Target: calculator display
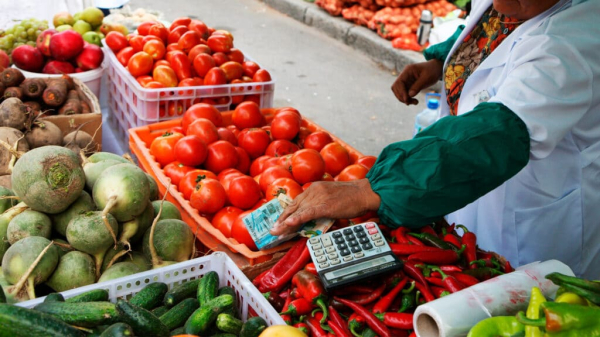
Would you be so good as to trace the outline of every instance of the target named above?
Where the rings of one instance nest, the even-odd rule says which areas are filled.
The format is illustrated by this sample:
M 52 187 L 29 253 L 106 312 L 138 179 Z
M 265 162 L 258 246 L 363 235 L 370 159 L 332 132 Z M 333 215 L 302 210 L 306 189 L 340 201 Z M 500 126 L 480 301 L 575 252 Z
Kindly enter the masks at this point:
M 372 270 L 372 267 L 376 267 L 387 263 L 395 261 L 393 257 L 389 255 L 385 255 L 380 257 L 352 265 L 348 267 L 325 273 L 325 277 L 328 279 L 344 278 L 346 276 L 353 274 L 361 274 L 360 271 L 368 272 Z

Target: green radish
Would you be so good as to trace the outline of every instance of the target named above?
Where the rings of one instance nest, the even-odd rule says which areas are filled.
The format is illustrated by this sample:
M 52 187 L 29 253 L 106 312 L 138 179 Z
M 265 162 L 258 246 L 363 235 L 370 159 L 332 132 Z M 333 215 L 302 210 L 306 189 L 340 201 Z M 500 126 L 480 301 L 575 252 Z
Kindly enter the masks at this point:
M 16 216 L 21 213 L 28 209 L 28 206 L 24 203 L 20 203 L 15 206 L 5 211 L 4 213 L 0 214 L 0 259 L 2 258 L 7 250 L 10 246 L 10 243 L 8 241 L 7 232 L 10 221 Z
M 98 211 L 94 211 L 78 215 L 71 220 L 68 226 L 66 235 L 69 243 L 76 249 L 89 254 L 93 256 L 95 260 L 96 276 L 99 277 L 103 260 L 106 252 L 113 244 L 115 240 L 114 232 L 118 230 L 118 224 L 115 218 L 111 214 L 106 214 L 106 221 L 103 220 L 105 214 Z M 107 223 L 110 227 L 107 229 L 106 225 Z
M 103 171 L 96 182 L 93 189 L 93 198 L 98 208 L 103 210 L 103 213 L 111 213 L 119 222 L 123 222 L 131 220 L 142 213 L 146 208 L 150 193 L 146 174 L 139 168 L 130 164 L 119 164 L 110 167 Z
M 43 146 L 25 153 L 15 164 L 11 177 L 11 182 L 14 193 L 32 209 L 49 214 L 57 214 L 68 208 L 79 196 L 85 185 L 85 178 L 83 170 L 79 164 L 79 160 L 76 154 L 65 148 L 58 146 Z
M 96 279 L 95 274 L 95 266 L 94 261 L 88 254 L 77 251 L 73 251 L 66 254 L 61 258 L 55 271 L 45 283 L 55 291 L 60 292 L 76 288 L 95 283 Z
M 109 167 L 120 164 L 123 164 L 123 162 L 112 159 L 107 159 L 102 161 L 96 162 L 84 162 L 83 169 L 85 173 L 86 179 L 86 188 L 91 192 L 95 183 L 102 172 Z
M 59 258 L 62 258 L 65 254 L 69 252 L 74 251 L 74 248 L 66 241 L 62 239 L 55 238 L 51 240 L 55 242 L 53 243 L 59 248 L 58 250 L 59 254 Z
M 122 230 L 120 236 L 119 242 L 125 245 L 130 246 L 129 242 L 136 242 L 143 239 L 144 234 L 147 230 L 152 224 L 155 214 L 154 209 L 152 204 L 149 200 L 146 207 L 142 213 L 133 219 L 129 221 L 122 223 Z
M 17 242 L 8 249 L 2 260 L 3 273 L 6 280 L 15 286 L 9 288 L 9 296 L 13 297 L 18 301 L 26 298 L 31 299 L 35 298 L 35 285 L 39 284 L 47 280 L 55 270 L 59 260 L 58 255 L 58 249 L 52 242 L 45 238 L 41 237 L 27 237 Z M 27 286 L 24 294 L 22 291 L 26 282 Z
M 131 251 L 133 252 L 129 252 L 125 258 L 125 261 L 131 262 L 135 264 L 139 267 L 141 271 L 146 271 L 152 269 L 152 265 L 150 261 L 150 260 L 147 259 L 143 253 L 135 251 Z
M 172 203 L 168 201 L 164 201 L 163 204 L 163 209 L 160 217 L 159 220 L 169 219 L 173 219 L 182 220 L 181 214 L 178 208 Z M 157 215 L 160 207 L 161 200 L 156 200 L 151 202 L 154 209 L 154 213 Z
M 52 224 L 50 219 L 46 214 L 31 210 L 27 210 L 15 216 L 10 222 L 7 229 L 7 236 L 8 240 L 11 245 L 26 237 L 34 236 L 38 236 L 50 239 L 52 228 Z
M 0 187 L 0 213 L 3 213 L 8 209 L 16 205 L 16 200 L 13 191 L 5 187 L 1 186 Z
M 63 236 L 66 236 L 66 230 L 68 225 L 72 218 L 82 213 L 96 210 L 96 207 L 90 195 L 83 190 L 79 197 L 64 211 L 58 214 L 52 215 L 51 217 L 54 229 L 57 232 Z
M 149 200 L 153 201 L 158 199 L 159 197 L 159 191 L 158 186 L 155 179 L 150 175 L 146 173 L 148 180 L 150 192 Z
M 112 265 L 116 263 L 124 260 L 127 250 L 121 243 L 116 246 L 110 246 L 105 253 L 101 268 L 101 274 Z
M 115 160 L 120 162 L 123 163 L 131 164 L 132 163 L 128 160 L 118 155 L 112 153 L 106 152 L 98 152 L 91 155 L 91 156 L 86 159 L 86 161 L 94 163 L 106 160 Z
M 181 262 L 191 259 L 194 249 L 194 244 L 195 238 L 193 233 L 187 224 L 181 220 L 169 219 L 157 221 L 156 225 L 145 233 L 143 249 L 145 255 L 153 261 L 154 269 L 160 263 L 156 263 L 152 249 L 156 251 L 156 256 L 161 260 Z M 152 246 L 150 244 L 150 238 L 153 235 Z M 154 228 L 154 233 L 151 232 Z
M 123 277 L 128 276 L 141 272 L 138 266 L 130 262 L 121 262 L 114 264 L 105 271 L 101 276 L 98 281 L 98 283 L 115 279 Z

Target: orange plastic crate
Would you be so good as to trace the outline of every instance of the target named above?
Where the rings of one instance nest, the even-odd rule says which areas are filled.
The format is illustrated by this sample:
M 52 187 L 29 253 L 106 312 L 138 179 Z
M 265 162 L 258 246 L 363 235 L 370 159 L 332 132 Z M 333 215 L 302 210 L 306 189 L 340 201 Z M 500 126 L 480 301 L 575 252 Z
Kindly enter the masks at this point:
M 176 205 L 179 209 L 183 219 L 191 228 L 200 242 L 210 250 L 215 251 L 224 251 L 231 257 L 238 266 L 242 267 L 256 264 L 270 260 L 275 253 L 289 249 L 294 242 L 287 242 L 271 249 L 260 251 L 252 251 L 245 245 L 239 243 L 232 238 L 227 238 L 193 207 L 189 203 L 178 190 L 177 186 L 171 185 L 169 189 L 169 194 L 166 199 Z M 155 160 L 149 149 L 153 140 L 168 130 L 181 124 L 181 118 L 136 128 L 129 129 L 129 141 L 130 151 L 137 157 L 140 167 L 154 177 L 158 183 L 160 194 L 167 193 L 168 179 L 159 165 Z M 324 131 L 329 133 L 333 140 L 339 143 L 349 151 L 351 163 L 355 163 L 357 159 L 363 156 L 360 152 L 350 146 L 313 122 L 303 117 L 302 126 L 313 132 L 318 131 Z M 271 108 L 261 110 L 268 124 L 272 121 L 276 109 Z M 222 113 L 224 126 L 232 124 L 231 116 L 233 111 Z

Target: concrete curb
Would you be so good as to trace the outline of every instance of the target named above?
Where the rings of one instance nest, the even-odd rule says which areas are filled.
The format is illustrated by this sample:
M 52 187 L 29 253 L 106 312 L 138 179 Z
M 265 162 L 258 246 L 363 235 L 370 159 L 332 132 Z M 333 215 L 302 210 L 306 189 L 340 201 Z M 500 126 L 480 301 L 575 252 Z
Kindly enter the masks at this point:
M 340 17 L 334 17 L 312 3 L 309 3 L 302 0 L 260 0 L 274 9 L 308 25 L 316 28 L 324 32 L 330 36 L 366 54 L 375 61 L 381 64 L 386 68 L 400 72 L 406 65 L 424 61 L 422 54 L 412 51 L 401 50 L 393 48 L 391 42 L 382 38 L 368 28 L 356 25 Z

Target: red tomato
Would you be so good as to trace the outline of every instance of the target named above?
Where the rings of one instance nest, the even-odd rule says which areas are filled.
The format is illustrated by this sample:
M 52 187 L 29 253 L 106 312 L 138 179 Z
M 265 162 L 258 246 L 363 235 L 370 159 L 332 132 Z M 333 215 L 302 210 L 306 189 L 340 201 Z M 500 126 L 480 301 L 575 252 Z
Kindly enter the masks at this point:
M 348 166 L 337 175 L 335 181 L 349 181 L 362 179 L 366 177 L 368 170 L 365 166 L 358 164 L 353 164 Z
M 261 102 L 261 95 L 259 94 L 255 94 L 257 95 L 246 95 L 244 99 L 244 102 L 252 102 L 260 106 Z
M 242 77 L 242 73 L 243 71 L 242 67 L 239 63 L 232 61 L 228 61 L 219 66 L 224 72 L 228 83 L 234 80 L 239 79 Z
M 311 130 L 305 127 L 301 127 L 297 137 L 296 139 L 296 143 L 300 148 L 304 148 L 304 142 L 307 136 L 311 134 L 312 132 Z
M 269 201 L 276 197 L 280 194 L 285 194 L 292 199 L 293 199 L 298 195 L 303 192 L 302 188 L 297 182 L 292 179 L 288 178 L 278 178 L 270 184 L 265 193 L 265 198 Z
M 159 61 L 155 61 L 153 67 L 153 71 L 159 66 L 166 66 L 170 68 L 170 63 L 168 61 L 164 60 L 157 60 Z
M 128 62 L 127 66 L 130 73 L 135 77 L 149 74 L 152 70 L 153 66 L 153 61 L 152 57 L 148 54 L 144 52 L 138 52 L 131 57 Z
M 307 183 L 303 185 L 302 186 L 303 191 L 307 190 L 312 184 L 314 182 L 311 182 Z
M 229 142 L 233 144 L 231 145 L 237 146 L 238 144 L 237 139 L 232 131 L 224 127 L 218 127 L 217 130 L 219 135 L 219 139 L 222 140 L 228 141 Z
M 241 213 L 236 220 L 233 225 L 231 230 L 232 236 L 238 243 L 246 245 L 250 250 L 257 251 L 258 249 L 247 229 L 242 219 L 247 215 L 251 213 L 251 211 L 246 211 Z
M 115 53 L 119 52 L 119 51 L 128 46 L 128 42 L 126 37 L 121 33 L 116 31 L 111 31 L 106 35 L 105 40 L 106 43 L 109 48 Z
M 246 151 L 242 148 L 236 146 L 235 148 L 238 154 L 238 163 L 236 167 L 239 171 L 245 174 L 247 174 L 249 171 L 251 161 L 250 157 Z
M 187 27 L 190 24 L 191 20 L 189 17 L 182 17 L 175 19 L 171 24 L 168 31 L 172 31 L 175 28 L 181 26 Z
M 157 23 L 153 21 L 146 21 L 139 25 L 137 29 L 139 34 L 144 36 L 148 34 L 150 27 Z
M 226 76 L 223 70 L 217 67 L 212 67 L 206 74 L 204 78 L 204 81 L 205 85 L 222 85 L 227 83 Z
M 252 61 L 245 61 L 247 62 L 243 62 L 242 66 L 244 75 L 249 77 L 252 78 L 256 72 L 260 69 L 260 66 L 256 63 Z
M 216 66 L 220 66 L 225 63 L 229 61 L 230 61 L 228 56 L 224 53 L 220 52 L 215 52 L 217 53 L 212 54 L 213 59 L 214 58 Z
M 165 46 L 161 41 L 153 39 L 145 43 L 143 47 L 143 51 L 147 53 L 151 56 L 153 60 L 161 60 L 164 56 L 166 52 Z
M 302 119 L 302 117 L 299 111 L 296 109 L 292 107 L 284 107 L 276 110 L 275 115 L 275 116 L 281 113 L 290 113 L 290 112 L 296 115 L 297 115 L 298 118 Z
M 377 157 L 373 156 L 363 156 L 358 159 L 356 163 L 364 166 L 368 169 L 370 170 L 376 161 L 377 159 Z
M 132 36 L 128 41 L 130 46 L 136 51 L 134 52 L 139 52 L 143 50 L 144 42 L 144 37 L 139 35 L 135 35 L 137 36 Z
M 198 75 L 199 76 L 204 78 L 207 75 L 208 71 L 216 66 L 215 62 L 212 56 L 208 54 L 202 53 L 198 55 L 197 55 L 193 61 L 193 66 L 195 70 Z
M 124 48 L 118 52 L 116 56 L 119 62 L 125 67 L 126 67 L 130 59 L 136 52 L 133 47 L 126 47 Z
M 289 154 L 278 158 L 278 165 L 282 166 L 283 167 L 289 171 L 292 172 L 292 162 L 293 154 Z
M 250 170 L 250 175 L 254 177 L 262 173 L 263 171 L 263 167 L 266 161 L 270 159 L 271 157 L 265 155 L 257 158 L 251 163 Z
M 265 130 L 258 128 L 253 128 L 242 131 L 238 137 L 238 142 L 239 146 L 243 148 L 253 159 L 262 156 L 269 145 L 270 141 L 270 137 Z
M 226 180 L 231 179 L 235 176 L 239 176 L 244 174 L 241 172 L 236 168 L 229 168 L 220 172 L 217 177 L 219 181 L 223 184 Z
M 177 44 L 179 40 L 184 33 L 188 32 L 188 28 L 185 26 L 178 26 L 171 30 L 170 31 L 167 41 L 168 45 L 173 44 Z
M 176 126 L 171 128 L 170 127 L 169 132 L 173 133 L 176 132 L 183 134 L 184 134 L 184 132 L 182 128 L 180 127 L 182 126 Z
M 177 43 L 171 43 L 167 45 L 166 49 L 166 53 L 173 51 L 181 51 Z
M 208 155 L 204 165 L 209 170 L 217 174 L 224 170 L 224 169 L 236 167 L 239 161 L 236 149 L 231 143 L 224 141 L 220 140 L 208 145 Z
M 227 54 L 230 60 L 238 63 L 241 64 L 244 62 L 244 54 L 239 49 L 235 48 L 231 48 L 230 52 Z
M 326 145 L 320 152 L 321 156 L 324 161 L 326 166 L 325 171 L 331 175 L 334 176 L 338 175 L 342 170 L 350 164 L 350 156 L 348 150 L 337 142 L 333 142 Z
M 229 185 L 229 189 L 227 191 L 227 196 L 230 203 L 234 206 L 246 210 L 251 208 L 262 198 L 262 192 L 257 182 L 251 177 L 245 175 L 241 175 L 232 179 Z
M 161 23 L 157 23 L 149 27 L 148 34 L 146 35 L 151 35 L 156 36 L 161 39 L 163 43 L 167 43 L 168 39 L 169 32 L 166 27 L 162 24 Z
M 204 178 L 217 179 L 217 176 L 213 173 L 207 170 L 195 169 L 185 174 L 185 175 L 181 180 L 178 185 L 178 189 L 183 195 L 185 199 L 189 200 L 192 193 L 198 182 Z
M 260 174 L 259 184 L 263 192 L 266 192 L 268 187 L 278 178 L 288 178 L 293 179 L 292 174 L 286 169 L 281 166 L 277 165 L 278 166 L 273 166 L 266 169 Z
M 233 42 L 228 36 L 222 35 L 211 35 L 207 40 L 207 44 L 211 49 L 212 51 L 217 52 L 221 52 L 226 53 L 230 52 L 231 48 L 233 48 Z
M 316 151 L 321 151 L 326 145 L 334 141 L 333 140 L 330 135 L 326 132 L 321 131 L 317 131 L 310 134 L 305 138 L 304 143 L 304 148 L 308 149 L 312 149 Z
M 284 112 L 276 115 L 273 119 L 271 125 L 271 134 L 274 139 L 280 139 L 291 140 L 295 138 L 300 130 L 301 120 L 296 115 L 291 112 Z
M 210 49 L 207 45 L 203 44 L 198 44 L 191 49 L 188 54 L 188 59 L 189 57 L 190 62 L 193 62 L 196 57 L 201 54 L 206 54 L 210 55 L 211 54 L 211 50 Z
M 178 186 L 181 180 L 187 173 L 194 170 L 194 168 L 186 165 L 180 162 L 175 161 L 168 164 L 163 168 L 165 175 L 171 179 L 171 183 Z
M 193 86 L 199 86 L 203 84 L 203 80 L 201 78 L 197 77 L 192 77 L 194 78 L 188 78 L 183 80 L 179 82 L 178 86 L 180 87 Z
M 252 78 L 254 82 L 268 82 L 272 80 L 270 74 L 267 70 L 263 69 L 260 69 L 256 71 Z
M 156 89 L 161 88 L 165 88 L 164 84 L 161 83 L 157 81 L 152 81 L 150 82 L 149 82 L 143 87 L 148 88 L 154 88 Z
M 230 130 L 234 135 L 236 137 L 236 141 L 239 135 L 240 131 L 235 125 L 232 124 L 225 127 Z
M 179 80 L 180 81 L 184 79 L 193 77 L 192 70 L 192 66 L 186 54 L 180 52 L 172 55 L 169 61 Z
M 181 123 L 181 125 L 185 132 L 187 132 L 187 129 L 191 123 L 195 120 L 199 118 L 204 118 L 209 120 L 216 126 L 221 126 L 223 123 L 222 115 L 214 106 L 204 103 L 197 103 L 188 108 L 188 109 L 185 113 Z
M 189 135 L 180 139 L 176 144 L 174 148 L 175 154 L 176 159 L 180 162 L 188 166 L 198 166 L 202 164 L 206 158 L 208 152 L 206 143 L 199 137 L 195 135 Z
M 194 31 L 186 31 L 180 38 L 178 42 L 178 45 L 181 50 L 187 54 L 192 48 L 200 43 L 200 37 L 198 33 Z
M 220 231 L 227 238 L 231 237 L 231 232 L 233 224 L 237 218 L 244 211 L 236 207 L 228 206 L 223 208 L 215 214 L 212 220 L 212 225 Z
M 190 205 L 198 210 L 202 214 L 213 214 L 222 209 L 225 204 L 227 196 L 223 187 L 220 182 L 214 179 L 206 178 L 208 179 L 203 179 L 197 184 L 192 193 L 190 199 Z
M 153 71 L 153 78 L 167 87 L 174 87 L 178 85 L 177 77 L 173 69 L 167 66 L 163 65 L 158 65 L 160 66 L 155 67 Z
M 215 142 L 219 140 L 218 132 L 216 127 L 210 120 L 203 118 L 198 118 L 191 123 L 188 127 L 186 131 L 186 135 L 194 135 L 198 137 L 208 145 Z
M 321 180 L 322 181 L 334 181 L 334 177 L 330 174 L 326 172 L 323 176 Z
M 232 115 L 232 121 L 235 126 L 239 129 L 244 129 L 248 128 L 261 127 L 264 123 L 264 117 L 261 112 L 259 107 L 256 103 L 250 102 L 243 102 L 236 107 Z
M 228 37 L 233 43 L 234 38 L 232 34 L 228 31 L 227 30 L 219 29 L 220 30 L 216 30 L 210 35 L 222 35 Z
M 198 33 L 202 39 L 207 39 L 209 36 L 209 30 L 206 24 L 199 20 L 193 20 L 192 19 L 188 26 L 189 30 L 194 31 Z
M 153 140 L 150 147 L 150 152 L 155 158 L 158 163 L 163 167 L 168 164 L 176 160 L 173 149 L 175 145 L 179 139 L 183 138 L 183 135 L 178 133 L 166 133 L 158 137 Z
M 183 114 L 184 110 L 182 104 L 181 104 L 176 101 L 172 101 L 168 106 L 167 112 L 168 116 L 179 116 Z
M 148 75 L 144 75 L 136 78 L 136 81 L 143 87 L 145 87 L 146 84 L 152 81 L 154 81 L 153 77 Z
M 320 180 L 325 172 L 325 163 L 319 152 L 311 149 L 302 149 L 293 154 L 292 159 L 292 173 L 296 181 L 300 184 Z
M 142 41 L 144 46 L 148 41 L 155 40 L 161 42 L 163 41 L 161 39 L 157 37 L 152 35 L 147 35 L 149 36 L 144 36 L 143 40 Z M 164 42 L 163 45 L 164 47 Z
M 287 140 L 276 140 L 270 143 L 265 152 L 266 155 L 273 157 L 279 157 L 296 152 L 299 149 L 297 145 Z

